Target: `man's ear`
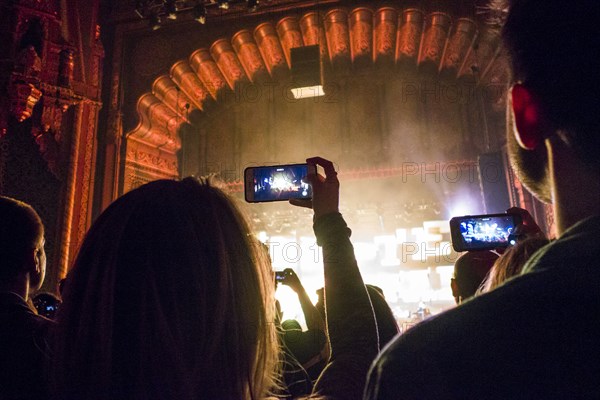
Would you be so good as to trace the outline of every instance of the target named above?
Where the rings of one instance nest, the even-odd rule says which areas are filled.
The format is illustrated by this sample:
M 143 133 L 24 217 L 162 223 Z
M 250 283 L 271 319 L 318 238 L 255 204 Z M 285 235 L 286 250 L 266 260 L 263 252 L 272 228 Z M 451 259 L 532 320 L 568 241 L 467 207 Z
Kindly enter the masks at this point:
M 30 249 L 27 253 L 25 257 L 23 259 L 24 266 L 24 270 L 29 273 L 37 272 L 35 271 L 39 269 L 39 267 L 40 263 L 39 258 L 37 255 L 37 250 L 35 249 Z
M 460 295 L 458 285 L 455 278 L 451 278 L 450 286 L 451 286 L 452 293 L 453 297 L 458 298 Z
M 42 283 L 45 275 L 45 265 L 43 265 L 42 254 L 39 249 L 32 249 L 27 256 L 27 261 L 26 270 L 29 274 L 30 284 L 30 289 L 34 290 L 38 290 Z
M 42 263 L 41 254 L 39 249 L 30 249 L 27 253 L 23 258 L 23 270 L 33 276 L 32 274 L 38 275 L 42 273 L 42 267 L 43 269 Z
M 543 142 L 546 137 L 544 118 L 541 105 L 536 97 L 530 89 L 521 84 L 516 84 L 512 87 L 511 94 L 512 106 L 516 128 L 516 138 L 520 146 L 528 150 L 533 150 L 539 146 Z
M 41 274 L 42 272 L 42 251 L 38 249 L 34 250 L 35 266 L 36 273 Z

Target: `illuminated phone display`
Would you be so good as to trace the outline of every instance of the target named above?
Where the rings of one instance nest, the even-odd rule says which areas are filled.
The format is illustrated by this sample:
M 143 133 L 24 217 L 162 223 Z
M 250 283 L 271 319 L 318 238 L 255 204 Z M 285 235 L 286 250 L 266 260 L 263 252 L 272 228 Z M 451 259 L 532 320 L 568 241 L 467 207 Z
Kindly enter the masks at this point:
M 308 164 L 291 164 L 284 165 L 257 167 L 253 167 L 245 169 L 245 197 L 247 202 L 261 202 L 280 201 L 292 199 L 312 199 L 312 189 L 311 185 L 301 180 L 308 174 Z
M 521 219 L 519 215 L 513 214 L 490 214 L 486 215 L 466 216 L 452 218 L 450 224 L 453 247 L 457 251 L 489 250 L 501 247 L 506 247 L 512 245 L 511 240 L 515 227 L 521 223 Z

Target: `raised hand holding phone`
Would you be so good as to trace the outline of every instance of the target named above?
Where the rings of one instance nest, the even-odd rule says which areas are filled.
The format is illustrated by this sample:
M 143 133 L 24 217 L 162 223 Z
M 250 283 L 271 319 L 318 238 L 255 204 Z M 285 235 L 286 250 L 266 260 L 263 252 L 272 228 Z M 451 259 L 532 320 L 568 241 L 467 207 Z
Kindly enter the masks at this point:
M 294 292 L 298 293 L 299 291 L 302 287 L 300 280 L 296 274 L 295 274 L 294 270 L 290 268 L 286 268 L 283 272 L 285 273 L 285 277 L 282 281 L 281 283 L 291 288 Z
M 307 158 L 306 162 L 310 166 L 314 166 L 314 168 L 309 168 L 309 172 L 304 180 L 312 186 L 313 192 L 313 196 L 311 200 L 303 199 L 290 199 L 290 204 L 314 209 L 313 210 L 315 219 L 327 214 L 339 212 L 339 181 L 337 177 L 337 173 L 332 162 L 320 157 Z M 324 170 L 325 176 L 323 176 L 317 172 L 317 166 L 321 166 Z
M 520 215 L 521 219 L 521 223 L 515 227 L 514 233 L 518 236 L 523 235 L 526 237 L 533 236 L 544 236 L 543 232 L 536 222 L 532 215 L 525 209 L 517 207 L 512 207 L 508 209 L 507 208 L 506 213 L 511 214 L 516 214 Z
M 514 243 L 514 229 L 521 224 L 521 218 L 520 214 L 503 213 L 498 214 L 470 215 L 454 217 L 449 221 L 453 247 L 457 252 L 468 251 L 475 251 L 492 250 L 510 246 Z

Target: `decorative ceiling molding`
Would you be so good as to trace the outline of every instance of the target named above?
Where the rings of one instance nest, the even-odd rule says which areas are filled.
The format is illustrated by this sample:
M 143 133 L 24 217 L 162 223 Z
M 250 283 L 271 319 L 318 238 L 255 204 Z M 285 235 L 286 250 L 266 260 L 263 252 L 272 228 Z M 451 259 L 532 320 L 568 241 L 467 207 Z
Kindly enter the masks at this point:
M 203 112 L 220 102 L 241 85 L 268 81 L 285 82 L 290 76 L 290 48 L 318 44 L 326 73 L 325 78 L 347 74 L 364 67 L 373 67 L 374 70 L 401 71 L 408 67 L 438 72 L 445 79 L 472 79 L 481 85 L 505 83 L 508 77 L 505 59 L 501 56 L 500 34 L 497 29 L 478 26 L 478 22 L 471 18 L 452 18 L 449 14 L 439 11 L 425 12 L 419 8 L 385 7 L 375 9 L 360 7 L 349 10 L 338 6 L 324 13 L 307 12 L 300 17 L 286 15 L 274 25 L 270 22 L 261 23 L 252 31 L 244 28 L 228 38 L 217 39 L 208 49 L 200 48 L 193 52 L 188 59 L 174 62 L 169 74 L 158 77 L 153 83 L 152 92 L 140 96 L 137 105 L 139 124 L 127 135 L 151 146 L 174 152 L 180 148 L 180 142 L 177 133 L 181 125 L 190 123 L 190 115 L 195 112 Z M 501 98 L 504 91 L 496 95 Z

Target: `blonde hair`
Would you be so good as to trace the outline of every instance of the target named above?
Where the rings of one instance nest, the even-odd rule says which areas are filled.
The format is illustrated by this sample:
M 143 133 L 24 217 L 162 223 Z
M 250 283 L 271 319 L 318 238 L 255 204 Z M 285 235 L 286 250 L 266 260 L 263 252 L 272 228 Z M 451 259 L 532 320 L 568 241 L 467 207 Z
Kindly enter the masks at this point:
M 64 302 L 58 317 L 53 366 L 51 370 L 54 394 L 63 399 L 85 398 L 90 399 L 127 398 L 136 399 L 262 399 L 276 382 L 277 340 L 274 323 L 274 299 L 270 265 L 250 234 L 249 225 L 230 197 L 207 182 L 186 177 L 183 181 L 154 181 L 130 192 L 117 200 L 99 217 L 88 233 L 65 285 Z

